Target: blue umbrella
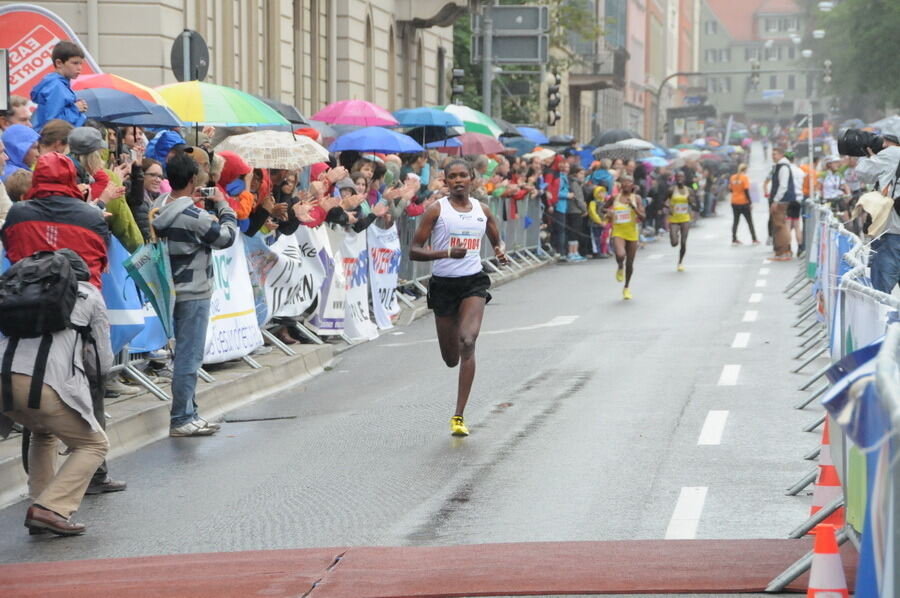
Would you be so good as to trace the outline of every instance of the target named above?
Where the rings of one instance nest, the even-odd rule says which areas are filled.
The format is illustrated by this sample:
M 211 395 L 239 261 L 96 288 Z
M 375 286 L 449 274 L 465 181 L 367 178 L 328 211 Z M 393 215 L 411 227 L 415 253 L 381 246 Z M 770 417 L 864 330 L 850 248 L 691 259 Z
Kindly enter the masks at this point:
M 520 126 L 521 127 L 516 127 L 523 137 L 539 145 L 548 143 L 549 139 L 538 129 L 530 127 Z
M 536 143 L 523 136 L 524 137 L 514 137 L 510 138 L 504 137 L 501 140 L 504 146 L 512 148 L 516 150 L 516 155 L 521 156 L 534 150 Z
M 380 127 L 372 126 L 359 129 L 341 136 L 329 146 L 329 151 L 334 152 L 352 150 L 367 152 L 402 153 L 415 153 L 424 151 L 423 147 L 408 136 Z
M 454 114 L 433 108 L 423 107 L 418 108 L 406 109 L 397 110 L 393 115 L 398 121 L 400 127 L 424 127 L 428 126 L 445 127 L 463 127 L 463 123 L 459 117 Z
M 145 101 L 139 99 L 149 111 L 149 114 L 140 114 L 120 117 L 107 121 L 112 124 L 128 126 L 136 126 L 152 128 L 174 128 L 181 127 L 182 123 L 172 110 L 164 106 Z
M 462 146 L 462 142 L 458 139 L 454 137 L 445 139 L 432 142 L 426 144 L 425 147 L 431 149 L 438 149 L 444 147 L 452 147 L 454 148 Z
M 76 97 L 87 102 L 89 108 L 85 114 L 87 118 L 105 122 L 124 117 L 139 115 L 150 115 L 150 111 L 140 99 L 128 93 L 112 89 L 100 88 L 90 88 L 76 91 Z

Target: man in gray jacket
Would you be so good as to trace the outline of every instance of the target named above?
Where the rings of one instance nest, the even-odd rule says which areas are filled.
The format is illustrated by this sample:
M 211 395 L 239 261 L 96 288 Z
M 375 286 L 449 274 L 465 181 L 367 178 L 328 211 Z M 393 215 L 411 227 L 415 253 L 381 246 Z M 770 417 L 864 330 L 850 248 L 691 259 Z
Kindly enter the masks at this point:
M 900 217 L 897 201 L 900 196 L 900 190 L 895 182 L 900 162 L 900 139 L 893 135 L 884 135 L 884 148 L 876 154 L 868 147 L 869 157 L 860 159 L 855 170 L 861 182 L 875 185 L 882 194 L 895 200 L 894 209 L 891 210 L 888 224 L 881 236 L 870 244 L 873 251 L 870 265 L 871 269 L 871 281 L 875 289 L 890 294 L 900 280 Z
M 219 431 L 220 425 L 199 418 L 195 398 L 197 375 L 203 361 L 213 283 L 212 249 L 225 249 L 233 244 L 238 233 L 236 215 L 217 188 L 213 197 L 205 200 L 208 210 L 197 206 L 196 201 L 203 201 L 195 187 L 199 169 L 197 163 L 184 152 L 177 152 L 167 161 L 166 172 L 173 191 L 157 199 L 153 207 L 160 210 L 152 225 L 160 236 L 167 239 L 176 297 L 174 313 L 175 349 L 172 385 L 173 397 L 170 424 L 170 436 L 207 436 Z

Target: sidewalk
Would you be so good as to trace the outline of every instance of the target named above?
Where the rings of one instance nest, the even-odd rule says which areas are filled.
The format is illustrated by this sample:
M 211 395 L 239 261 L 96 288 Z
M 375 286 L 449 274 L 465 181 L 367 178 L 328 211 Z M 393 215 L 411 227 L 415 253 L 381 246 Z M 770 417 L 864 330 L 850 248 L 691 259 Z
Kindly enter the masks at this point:
M 289 356 L 274 347 L 271 353 L 252 356 L 262 367 L 254 370 L 240 360 L 226 363 L 209 371 L 215 380 L 211 383 L 198 381 L 197 402 L 204 417 L 215 420 L 234 409 L 300 385 L 328 369 L 336 354 L 354 347 L 341 342 L 337 344 L 327 342 L 321 345 L 296 344 L 291 347 L 297 355 Z M 111 446 L 108 458 L 113 459 L 132 452 L 168 436 L 170 402 L 158 400 L 150 392 L 106 400 L 107 430 Z M 26 496 L 27 476 L 22 466 L 20 434 L 13 434 L 8 439 L 0 441 L 0 509 L 15 503 Z M 412 307 L 403 307 L 396 322 L 396 326 L 407 326 L 430 312 L 425 303 L 425 297 L 413 301 Z M 504 276 L 491 275 L 493 286 L 499 286 L 533 272 L 549 261 L 513 271 L 507 270 Z M 127 473 L 119 471 L 118 476 L 127 479 Z M 161 387 L 169 393 L 169 384 Z

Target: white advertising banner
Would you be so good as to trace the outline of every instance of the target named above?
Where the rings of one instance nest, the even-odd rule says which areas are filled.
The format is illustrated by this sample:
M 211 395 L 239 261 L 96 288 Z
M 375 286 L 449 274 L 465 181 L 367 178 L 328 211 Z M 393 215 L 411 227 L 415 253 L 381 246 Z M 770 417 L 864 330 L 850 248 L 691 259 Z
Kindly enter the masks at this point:
M 340 251 L 341 260 L 337 262 L 342 264 L 345 282 L 345 305 L 344 328 L 345 333 L 351 340 L 371 340 L 378 337 L 378 329 L 369 317 L 369 298 L 368 283 L 369 275 L 367 241 L 366 235 L 361 233 L 347 232 Z
M 253 291 L 251 284 L 242 237 L 239 233 L 235 242 L 230 248 L 223 250 L 213 250 L 212 255 L 214 270 L 214 290 L 211 298 L 209 327 L 207 331 L 204 363 L 218 363 L 245 356 L 264 343 L 259 327 Z
M 310 245 L 308 233 L 299 231 L 298 235 L 303 234 L 305 239 L 303 249 L 293 235 L 282 235 L 257 233 L 253 238 L 245 239 L 252 276 L 256 276 L 259 284 L 264 290 L 266 309 L 265 322 L 275 317 L 297 317 L 307 309 L 315 298 L 324 279 L 324 270 L 316 249 Z
M 397 229 L 395 224 L 388 229 L 382 229 L 374 224 L 367 229 L 369 260 L 369 274 L 372 293 L 372 303 L 375 322 L 380 330 L 393 328 L 392 317 L 400 313 L 400 307 L 396 296 L 397 290 L 398 275 L 401 259 L 401 248 Z
M 311 237 L 318 251 L 319 258 L 324 270 L 324 279 L 320 289 L 319 302 L 316 313 L 310 320 L 309 324 L 313 331 L 320 335 L 341 335 L 344 331 L 345 297 L 346 293 L 344 271 L 341 253 L 344 234 L 342 230 L 335 231 L 325 225 L 310 230 Z

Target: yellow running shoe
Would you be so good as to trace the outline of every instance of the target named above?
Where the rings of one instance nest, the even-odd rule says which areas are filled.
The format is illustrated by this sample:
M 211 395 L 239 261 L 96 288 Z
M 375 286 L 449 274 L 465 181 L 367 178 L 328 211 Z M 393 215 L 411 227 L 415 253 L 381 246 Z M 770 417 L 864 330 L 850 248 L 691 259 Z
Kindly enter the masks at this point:
M 632 298 L 632 294 L 629 288 L 625 287 L 623 290 L 623 298 L 626 300 L 631 300 Z
M 682 264 L 678 264 L 677 269 L 677 271 L 682 272 L 686 271 L 685 270 L 685 268 Z
M 458 436 L 463 437 L 469 435 L 469 431 L 465 424 L 462 416 L 453 416 L 450 421 L 450 428 L 452 436 Z
M 616 280 L 619 282 L 623 282 L 624 280 L 625 275 L 624 270 L 620 268 L 621 269 L 617 269 L 616 274 Z

